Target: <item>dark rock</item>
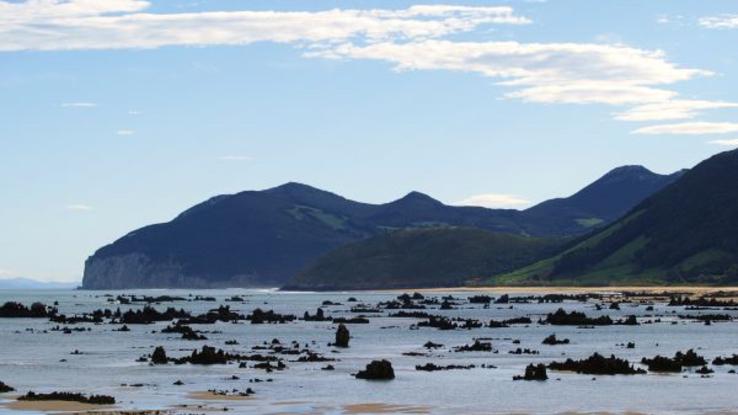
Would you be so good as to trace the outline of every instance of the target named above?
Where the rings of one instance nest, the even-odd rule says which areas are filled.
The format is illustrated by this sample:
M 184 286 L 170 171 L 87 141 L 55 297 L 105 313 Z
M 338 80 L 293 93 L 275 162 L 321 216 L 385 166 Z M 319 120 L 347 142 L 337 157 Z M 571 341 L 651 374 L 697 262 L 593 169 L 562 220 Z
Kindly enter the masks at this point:
M 283 315 L 276 313 L 272 310 L 264 311 L 257 307 L 247 318 L 253 324 L 276 323 L 282 324 L 296 319 L 295 315 Z
M 544 364 L 540 364 L 536 365 L 531 364 L 526 367 L 525 372 L 523 376 L 517 376 L 513 377 L 513 380 L 540 381 L 544 381 L 548 379 L 546 367 Z
M 129 325 L 132 324 L 151 324 L 160 321 L 170 321 L 179 318 L 186 318 L 191 315 L 182 309 L 178 310 L 172 308 L 168 308 L 163 312 L 158 312 L 155 308 L 148 306 L 144 306 L 143 310 L 128 310 L 120 316 L 120 323 Z
M 318 308 L 315 315 L 310 315 L 307 311 L 304 313 L 303 320 L 306 321 L 328 321 L 333 320 L 329 317 L 326 317 L 322 308 Z
M 680 362 L 674 359 L 657 355 L 653 358 L 649 359 L 644 357 L 641 362 L 648 366 L 648 370 L 654 372 L 681 372 L 682 366 Z
M 61 392 L 41 393 L 37 393 L 30 391 L 25 395 L 18 398 L 19 401 L 70 401 L 98 405 L 112 405 L 116 402 L 114 397 L 103 395 L 92 395 L 88 397 L 79 393 Z
M 468 297 L 468 299 L 469 303 L 476 304 L 488 304 L 492 301 L 492 297 L 485 295 L 474 295 L 476 296 L 472 296 Z
M 714 373 L 714 370 L 711 369 L 706 366 L 702 366 L 701 368 L 696 370 L 695 373 L 702 374 L 700 375 L 705 375 Z
M 432 363 L 428 363 L 424 365 L 416 365 L 415 368 L 418 371 L 426 371 L 430 372 L 435 371 L 458 370 L 466 370 L 475 368 L 475 365 L 452 365 L 440 366 Z
M 0 381 L 0 393 L 4 393 L 13 392 L 15 389 L 4 383 L 5 382 Z
M 643 370 L 634 368 L 627 360 L 617 358 L 613 355 L 607 358 L 595 352 L 593 355 L 585 359 L 579 360 L 568 359 L 564 362 L 551 362 L 548 366 L 551 370 L 572 371 L 577 373 L 599 375 L 609 375 L 624 374 L 628 375 L 637 374 L 642 374 L 647 373 Z
M 47 318 L 57 314 L 57 309 L 50 307 L 38 302 L 34 303 L 29 307 L 17 302 L 7 302 L 2 306 L 0 308 L 0 318 Z
M 712 363 L 714 365 L 738 365 L 738 354 L 733 354 L 732 356 L 723 358 L 719 356 L 714 359 Z
M 334 324 L 335 323 L 348 324 L 367 324 L 371 321 L 368 319 L 364 317 L 360 316 L 359 317 L 347 318 L 342 317 L 333 319 Z
M 551 345 L 569 344 L 571 340 L 567 339 L 557 339 L 556 335 L 555 334 L 551 334 L 542 341 L 542 344 Z
M 471 345 L 465 345 L 453 348 L 455 352 L 492 352 L 492 344 L 488 342 L 482 342 L 478 340 L 474 340 L 476 341 Z
M 433 341 L 428 341 L 422 346 L 428 349 L 440 348 L 443 347 L 443 344 L 440 344 L 432 342 Z
M 339 324 L 335 334 L 335 341 L 334 346 L 344 348 L 349 347 L 350 333 L 346 326 L 343 324 Z
M 509 351 L 509 354 L 520 355 L 524 354 L 531 355 L 536 355 L 540 353 L 538 351 L 526 348 L 524 349 L 521 348 L 517 348 L 514 350 Z
M 595 318 L 591 318 L 580 312 L 574 311 L 568 313 L 560 307 L 555 313 L 549 313 L 546 319 L 541 322 L 554 325 L 574 325 L 578 326 L 591 325 L 610 325 L 614 323 L 609 316 L 602 316 Z
M 390 362 L 386 360 L 382 360 L 380 361 L 373 361 L 367 365 L 365 370 L 359 372 L 354 376 L 358 379 L 375 380 L 390 380 L 395 378 L 394 371 Z
M 151 363 L 156 364 L 166 364 L 168 363 L 168 359 L 165 351 L 163 347 L 161 346 L 157 346 L 151 356 Z

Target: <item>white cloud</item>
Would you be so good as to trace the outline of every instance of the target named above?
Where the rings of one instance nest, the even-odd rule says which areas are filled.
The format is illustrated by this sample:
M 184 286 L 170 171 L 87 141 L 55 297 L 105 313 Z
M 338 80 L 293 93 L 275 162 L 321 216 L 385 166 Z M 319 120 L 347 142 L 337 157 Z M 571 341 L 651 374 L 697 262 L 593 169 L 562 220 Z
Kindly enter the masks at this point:
M 699 19 L 699 24 L 704 27 L 712 29 L 734 29 L 738 28 L 738 14 L 725 14 L 718 16 L 713 16 L 703 17 Z
M 225 156 L 220 156 L 218 159 L 222 161 L 252 161 L 253 157 L 249 156 L 237 155 L 223 155 Z
M 135 132 L 134 130 L 126 129 L 116 130 L 116 134 L 120 136 L 130 136 L 135 134 Z
M 138 110 L 133 109 L 128 111 L 128 114 L 134 116 L 143 114 L 142 113 L 142 112 Z
M 67 103 L 62 103 L 61 106 L 65 108 L 92 108 L 97 106 L 97 104 L 96 103 L 88 102 L 69 102 Z
M 616 114 L 616 119 L 626 121 L 657 121 L 683 119 L 691 119 L 698 115 L 700 111 L 704 110 L 726 108 L 734 108 L 738 107 L 738 103 L 718 101 L 690 100 L 674 99 L 660 102 L 646 104 L 633 107 L 626 111 Z
M 240 45 L 263 41 L 284 43 L 345 41 L 359 36 L 368 41 L 378 41 L 393 38 L 428 38 L 468 31 L 485 24 L 530 24 L 530 19 L 515 15 L 512 8 L 505 6 L 483 7 L 444 5 L 417 5 L 404 9 L 369 9 L 365 10 L 339 9 L 312 12 L 288 11 L 239 11 L 176 13 L 168 14 L 142 12 L 151 5 L 146 1 L 124 0 L 71 0 L 63 2 L 56 0 L 36 0 L 19 3 L 0 1 L 0 51 L 138 48 L 153 48 L 176 45 L 200 46 L 209 45 Z
M 644 121 L 693 118 L 702 110 L 735 106 L 731 103 L 680 98 L 668 85 L 713 74 L 706 70 L 682 67 L 668 60 L 662 51 L 641 49 L 618 43 L 525 43 L 506 41 L 459 42 L 442 39 L 450 35 L 474 31 L 485 25 L 498 24 L 519 25 L 531 23 L 530 19 L 519 15 L 509 6 L 416 5 L 403 9 L 335 9 L 319 11 L 216 11 L 181 13 L 149 13 L 150 2 L 137 0 L 30 0 L 23 2 L 0 1 L 0 51 L 153 48 L 168 46 L 244 45 L 256 42 L 271 42 L 292 44 L 303 49 L 305 57 L 336 59 L 362 59 L 389 62 L 397 70 L 442 70 L 474 73 L 491 78 L 510 89 L 504 97 L 533 103 L 598 104 L 626 107 L 616 114 L 617 120 Z
M 738 138 L 734 139 L 728 139 L 714 140 L 709 142 L 710 144 L 714 144 L 724 146 L 734 147 L 738 147 Z
M 466 206 L 478 206 L 492 208 L 506 208 L 519 207 L 530 204 L 531 202 L 519 196 L 507 194 L 493 194 L 489 193 L 487 194 L 483 194 L 473 195 L 455 203 L 455 205 Z
M 94 208 L 90 206 L 85 204 L 70 204 L 66 206 L 67 211 L 68 210 L 77 211 L 90 211 Z
M 738 132 L 738 123 L 724 122 L 689 122 L 687 123 L 666 124 L 643 127 L 633 131 L 634 134 L 640 134 L 657 135 L 661 134 L 680 135 L 695 135 L 718 134 L 724 134 Z
M 339 59 L 370 59 L 391 62 L 397 71 L 418 70 L 446 70 L 477 73 L 487 77 L 500 79 L 500 84 L 515 89 L 505 97 L 540 103 L 631 105 L 649 103 L 665 103 L 676 99 L 678 94 L 661 86 L 713 74 L 707 70 L 682 68 L 667 60 L 663 52 L 639 49 L 623 45 L 572 43 L 467 42 L 455 42 L 433 39 L 402 43 L 382 42 L 365 45 L 346 43 L 327 48 L 306 52 L 305 56 Z

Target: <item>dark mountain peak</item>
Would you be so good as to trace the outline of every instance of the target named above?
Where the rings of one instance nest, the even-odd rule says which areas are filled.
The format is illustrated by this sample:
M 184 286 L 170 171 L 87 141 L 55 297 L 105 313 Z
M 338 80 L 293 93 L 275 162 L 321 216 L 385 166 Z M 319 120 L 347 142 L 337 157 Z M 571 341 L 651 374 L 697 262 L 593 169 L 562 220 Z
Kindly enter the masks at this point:
M 595 186 L 608 185 L 615 183 L 627 183 L 652 182 L 661 180 L 669 176 L 656 173 L 641 165 L 626 165 L 612 169 L 590 185 L 589 187 Z
M 640 175 L 654 175 L 655 173 L 645 167 L 641 165 L 625 165 L 623 166 L 617 167 L 611 170 L 602 177 L 606 177 L 629 176 Z
M 279 193 L 293 195 L 309 193 L 329 193 L 322 190 L 303 183 L 295 182 L 288 182 L 281 185 L 271 188 L 265 190 L 262 192 L 269 193 Z
M 398 205 L 443 205 L 443 203 L 423 193 L 415 191 L 411 191 L 403 197 L 392 202 L 389 204 Z

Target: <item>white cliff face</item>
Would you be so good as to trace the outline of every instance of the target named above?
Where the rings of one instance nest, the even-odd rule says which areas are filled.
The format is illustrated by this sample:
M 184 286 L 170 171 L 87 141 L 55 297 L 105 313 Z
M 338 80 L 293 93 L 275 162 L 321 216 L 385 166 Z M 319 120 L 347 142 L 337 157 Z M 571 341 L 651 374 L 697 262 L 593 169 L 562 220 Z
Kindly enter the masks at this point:
M 92 257 L 86 261 L 83 282 L 83 289 L 111 289 L 140 288 L 152 288 L 159 285 L 168 286 L 170 281 L 175 280 L 182 275 L 182 266 L 172 263 L 153 263 L 147 255 L 139 253 L 128 254 L 101 258 Z
M 222 278 L 214 279 L 207 275 L 188 275 L 185 271 L 183 265 L 172 261 L 153 261 L 146 255 L 139 252 L 102 258 L 92 257 L 86 261 L 83 282 L 83 289 L 119 289 L 148 288 L 220 288 L 265 286 L 257 283 L 258 279 L 256 275 L 235 275 L 223 280 Z

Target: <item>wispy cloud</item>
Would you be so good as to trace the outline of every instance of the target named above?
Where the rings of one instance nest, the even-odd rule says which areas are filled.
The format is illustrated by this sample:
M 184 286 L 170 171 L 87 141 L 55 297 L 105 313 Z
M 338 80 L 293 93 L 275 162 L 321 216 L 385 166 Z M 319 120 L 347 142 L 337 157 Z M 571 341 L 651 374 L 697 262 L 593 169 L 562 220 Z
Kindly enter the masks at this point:
M 738 123 L 724 122 L 690 122 L 686 123 L 666 124 L 643 127 L 633 131 L 634 134 L 663 135 L 696 135 L 719 134 L 724 134 L 738 132 Z
M 97 106 L 97 104 L 96 103 L 88 102 L 67 102 L 60 105 L 64 108 L 92 108 Z
M 455 205 L 466 206 L 478 206 L 492 208 L 513 208 L 528 205 L 532 202 L 516 195 L 504 194 L 496 194 L 489 193 L 483 194 L 473 195 L 454 203 Z
M 692 117 L 702 110 L 737 105 L 730 103 L 678 99 L 678 93 L 662 86 L 713 74 L 706 70 L 681 67 L 667 60 L 663 52 L 640 49 L 622 45 L 575 43 L 465 42 L 430 39 L 403 43 L 385 42 L 363 45 L 345 43 L 329 48 L 308 51 L 305 56 L 339 59 L 367 59 L 393 62 L 397 71 L 422 70 L 445 70 L 476 73 L 499 80 L 499 84 L 513 89 L 505 97 L 536 103 L 583 104 L 603 104 L 617 106 L 635 106 L 618 115 L 618 119 L 629 120 L 635 119 L 644 120 L 657 118 L 652 108 L 670 108 L 669 112 L 659 115 L 668 119 Z
M 148 1 L 125 0 L 104 1 L 72 0 L 62 3 L 56 0 L 37 0 L 19 3 L 0 1 L 0 51 L 138 48 L 153 48 L 176 45 L 198 46 L 211 45 L 241 45 L 263 41 L 285 43 L 308 42 L 335 42 L 360 37 L 367 41 L 377 41 L 400 37 L 405 39 L 436 37 L 467 31 L 484 24 L 530 24 L 530 19 L 514 14 L 513 9 L 507 6 L 481 7 L 445 5 L 417 5 L 398 10 L 382 9 L 337 9 L 313 12 L 289 11 L 234 11 L 178 13 L 143 13 L 150 5 Z
M 635 106 L 628 110 L 616 114 L 615 118 L 619 120 L 628 121 L 662 121 L 667 120 L 690 119 L 695 117 L 703 110 L 727 108 L 738 108 L 738 103 L 719 101 L 691 100 L 674 99 L 664 101 Z
M 134 130 L 126 129 L 121 129 L 116 131 L 116 134 L 120 136 L 130 136 L 135 134 L 135 132 Z
M 82 204 L 79 203 L 75 204 L 70 204 L 66 206 L 67 211 L 68 210 L 75 211 L 90 211 L 94 209 L 93 207 L 86 204 Z
M 712 29 L 734 29 L 738 28 L 738 14 L 725 14 L 717 16 L 711 16 L 703 17 L 699 19 L 699 24 L 704 27 Z
M 218 157 L 219 160 L 224 161 L 252 161 L 255 159 L 254 158 L 250 156 L 240 155 L 226 155 Z
M 713 144 L 723 146 L 734 147 L 738 147 L 738 138 L 734 139 L 728 139 L 714 140 L 708 143 Z

